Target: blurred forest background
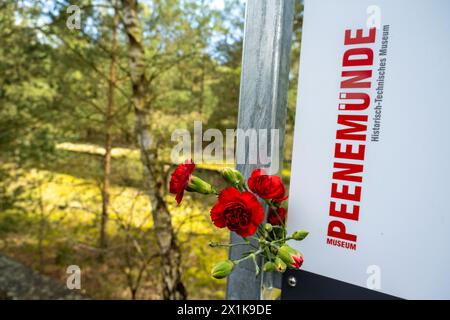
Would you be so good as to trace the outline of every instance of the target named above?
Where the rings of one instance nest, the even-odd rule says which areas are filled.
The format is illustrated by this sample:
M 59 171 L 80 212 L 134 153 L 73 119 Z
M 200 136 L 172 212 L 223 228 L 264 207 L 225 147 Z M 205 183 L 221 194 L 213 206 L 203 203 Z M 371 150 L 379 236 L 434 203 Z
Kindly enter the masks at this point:
M 226 241 L 230 234 L 225 230 L 217 231 L 210 222 L 209 208 L 212 204 L 189 193 L 179 207 L 167 190 L 167 181 L 174 164 L 170 163 L 171 132 L 179 127 L 193 130 L 193 121 L 203 121 L 203 128 L 234 129 L 237 123 L 241 57 L 245 4 L 243 0 L 70 0 L 1 0 L 0 5 L 0 253 L 20 262 L 65 284 L 67 265 L 79 265 L 82 271 L 81 293 L 94 299 L 219 299 L 225 296 L 225 282 L 212 279 L 209 273 L 213 262 L 227 257 L 227 249 L 208 248 L 208 240 Z M 303 7 L 296 1 L 287 126 L 284 177 L 288 183 L 291 152 Z M 219 184 L 219 164 L 199 164 L 199 176 Z M 81 8 L 81 29 L 69 28 L 66 23 L 72 14 L 66 11 L 72 4 Z

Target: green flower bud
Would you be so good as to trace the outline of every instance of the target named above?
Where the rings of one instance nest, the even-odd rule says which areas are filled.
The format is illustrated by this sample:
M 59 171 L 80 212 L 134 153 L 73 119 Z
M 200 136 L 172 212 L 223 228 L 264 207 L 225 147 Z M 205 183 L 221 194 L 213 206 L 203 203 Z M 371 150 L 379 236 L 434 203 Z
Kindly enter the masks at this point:
M 268 232 L 271 232 L 273 230 L 273 226 L 269 223 L 267 223 L 264 225 L 264 229 Z
M 277 256 L 286 263 L 288 267 L 296 269 L 299 269 L 303 263 L 303 255 L 298 251 L 294 249 L 287 245 L 284 245 L 278 249 Z
M 215 194 L 216 190 L 208 183 L 200 178 L 192 175 L 186 188 L 187 191 L 200 193 L 201 194 Z
M 284 273 L 286 270 L 287 266 L 285 262 L 278 257 L 276 257 L 274 262 L 275 270 L 280 273 Z
M 213 277 L 217 279 L 222 279 L 226 277 L 231 273 L 234 268 L 235 264 L 233 261 L 229 260 L 225 260 L 218 263 L 212 268 L 211 273 L 212 277 Z
M 291 235 L 292 239 L 299 241 L 303 240 L 304 239 L 308 236 L 309 232 L 305 230 L 298 230 Z
M 221 170 L 222 178 L 223 176 L 224 180 L 230 184 L 235 187 L 243 187 L 244 181 L 244 179 L 241 173 L 237 170 L 233 168 L 228 167 Z
M 210 240 L 208 245 L 211 247 L 217 247 L 221 244 L 219 242 L 211 241 Z
M 268 272 L 276 270 L 275 269 L 275 264 L 272 262 L 269 261 L 265 263 L 263 269 L 264 272 Z

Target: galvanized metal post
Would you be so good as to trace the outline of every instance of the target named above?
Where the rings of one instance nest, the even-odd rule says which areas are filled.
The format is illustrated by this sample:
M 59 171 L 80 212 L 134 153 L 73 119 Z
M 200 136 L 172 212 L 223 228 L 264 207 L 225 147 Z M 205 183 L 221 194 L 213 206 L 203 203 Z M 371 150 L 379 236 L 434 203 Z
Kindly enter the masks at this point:
M 267 129 L 269 134 L 268 150 L 272 149 L 272 145 L 279 148 L 277 157 L 272 151 L 271 160 L 278 162 L 280 173 L 282 163 L 287 102 L 288 82 L 292 33 L 293 26 L 294 0 L 247 0 L 240 95 L 238 128 L 245 130 L 250 129 Z M 260 299 L 260 278 L 255 278 L 255 268 L 253 262 L 247 260 L 237 266 L 233 273 L 228 277 L 227 290 L 227 299 Z M 243 253 L 250 249 L 245 246 L 235 246 L 230 248 L 229 257 L 234 260 L 241 258 Z M 237 167 L 247 179 L 253 169 L 259 166 L 258 164 L 249 164 L 247 160 L 245 164 L 238 164 Z M 279 129 L 279 138 L 278 145 L 270 141 L 270 129 Z M 238 235 L 231 233 L 231 243 L 243 241 Z M 245 143 L 244 138 L 238 136 L 238 144 Z M 244 149 L 248 158 L 249 147 L 247 144 Z M 237 148 L 238 152 L 245 152 Z M 242 155 L 236 154 L 237 158 Z

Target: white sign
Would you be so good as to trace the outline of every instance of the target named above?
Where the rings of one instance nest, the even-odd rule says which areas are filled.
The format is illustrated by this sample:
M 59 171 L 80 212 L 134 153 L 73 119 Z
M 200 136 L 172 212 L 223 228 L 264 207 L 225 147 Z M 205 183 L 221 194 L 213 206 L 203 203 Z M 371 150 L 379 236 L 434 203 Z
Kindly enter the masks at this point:
M 304 270 L 399 297 L 410 299 L 450 299 L 450 14 L 450 1 L 446 0 L 345 0 L 306 0 L 300 66 L 299 89 L 290 192 L 288 227 L 291 232 L 300 228 L 310 230 L 310 235 L 301 243 L 291 243 L 305 254 Z

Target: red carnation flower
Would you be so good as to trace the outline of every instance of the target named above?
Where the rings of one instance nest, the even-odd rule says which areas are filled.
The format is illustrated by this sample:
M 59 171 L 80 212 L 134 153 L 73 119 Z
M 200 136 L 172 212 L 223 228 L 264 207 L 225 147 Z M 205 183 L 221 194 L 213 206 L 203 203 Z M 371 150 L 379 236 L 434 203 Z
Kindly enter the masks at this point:
M 189 183 L 192 173 L 195 169 L 195 165 L 192 160 L 185 160 L 187 161 L 183 164 L 178 165 L 174 172 L 172 173 L 169 188 L 170 193 L 176 194 L 176 200 L 179 205 L 182 200 L 185 190 Z
M 230 230 L 235 232 L 244 238 L 252 235 L 256 232 L 258 226 L 263 222 L 264 216 L 264 212 L 263 208 L 254 195 L 249 192 L 239 192 L 235 187 L 229 187 L 221 192 L 218 198 L 218 201 L 211 210 L 211 218 L 213 222 L 217 227 L 222 228 L 226 227 Z
M 267 175 L 265 171 L 261 169 L 257 169 L 252 172 L 252 174 L 248 180 L 248 185 L 251 191 L 255 193 L 260 197 L 264 199 L 270 199 L 274 202 L 281 202 L 289 198 L 285 195 L 286 191 L 281 179 L 277 176 Z
M 278 250 L 277 256 L 287 264 L 290 268 L 299 269 L 302 265 L 304 261 L 303 256 L 300 252 L 296 250 L 285 244 L 285 245 L 281 246 Z
M 280 225 L 282 220 L 282 222 L 284 222 L 286 217 L 287 210 L 285 208 L 281 207 L 280 207 L 275 210 L 276 209 L 270 208 L 269 211 L 267 221 L 272 225 Z
M 301 256 L 293 256 L 294 263 L 292 265 L 293 268 L 298 269 L 301 267 L 304 261 L 303 257 Z

